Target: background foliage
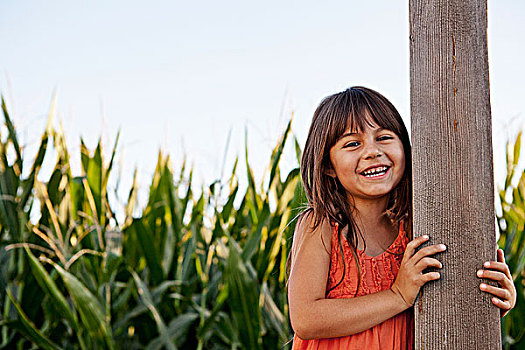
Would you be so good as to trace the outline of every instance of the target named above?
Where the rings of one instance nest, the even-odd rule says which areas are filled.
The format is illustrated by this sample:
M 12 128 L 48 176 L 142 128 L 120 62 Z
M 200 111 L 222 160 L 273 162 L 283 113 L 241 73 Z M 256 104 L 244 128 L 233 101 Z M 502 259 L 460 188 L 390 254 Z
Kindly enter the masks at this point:
M 502 319 L 502 334 L 505 349 L 525 349 L 525 232 L 525 170 L 519 173 L 517 171 L 520 154 L 522 133 L 520 132 L 513 143 L 507 143 L 507 152 L 506 157 L 507 173 L 503 188 L 499 190 L 499 201 L 502 208 L 497 220 L 500 233 L 498 244 L 504 250 L 507 263 L 511 271 L 517 292 L 517 302 L 515 307 L 507 316 Z
M 118 135 L 107 160 L 101 142 L 92 151 L 82 142 L 80 155 L 82 174 L 73 174 L 70 165 L 71 159 L 62 130 L 53 127 L 53 107 L 35 159 L 30 162 L 20 146 L 15 128 L 2 98 L 2 108 L 5 122 L 0 144 L 0 348 L 85 349 L 264 349 L 286 349 L 291 347 L 292 332 L 289 326 L 285 279 L 286 260 L 294 227 L 293 219 L 304 202 L 298 167 L 283 175 L 280 171 L 280 160 L 287 140 L 294 140 L 298 164 L 301 150 L 288 124 L 272 153 L 265 177 L 260 184 L 256 183 L 245 151 L 246 173 L 239 175 L 236 162 L 227 181 L 218 180 L 194 193 L 191 172 L 184 163 L 175 172 L 168 156 L 160 152 L 149 190 L 147 203 L 137 216 L 137 171 L 124 208 L 113 208 L 108 198 L 108 183 L 115 159 Z M 502 328 L 507 348 L 522 348 L 525 319 L 524 280 L 525 174 L 515 174 L 521 145 L 519 136 L 507 155 L 508 176 L 500 195 L 501 215 L 498 219 L 501 234 L 499 243 L 504 249 L 518 289 L 518 305 L 503 321 Z M 42 163 L 50 157 L 55 165 L 50 177 L 44 181 L 38 176 Z M 237 176 L 242 176 L 248 186 L 241 190 Z M 124 210 L 124 220 L 117 221 L 116 210 Z M 515 187 L 512 180 L 518 177 L 519 181 Z

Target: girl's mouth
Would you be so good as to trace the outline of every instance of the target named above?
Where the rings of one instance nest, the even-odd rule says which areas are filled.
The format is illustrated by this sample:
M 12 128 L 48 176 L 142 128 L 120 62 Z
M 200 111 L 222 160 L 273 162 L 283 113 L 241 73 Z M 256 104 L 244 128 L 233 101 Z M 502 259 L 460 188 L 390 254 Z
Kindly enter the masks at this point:
M 381 177 L 387 173 L 390 168 L 390 167 L 385 166 L 382 166 L 374 168 L 364 171 L 359 174 L 368 178 L 376 178 Z

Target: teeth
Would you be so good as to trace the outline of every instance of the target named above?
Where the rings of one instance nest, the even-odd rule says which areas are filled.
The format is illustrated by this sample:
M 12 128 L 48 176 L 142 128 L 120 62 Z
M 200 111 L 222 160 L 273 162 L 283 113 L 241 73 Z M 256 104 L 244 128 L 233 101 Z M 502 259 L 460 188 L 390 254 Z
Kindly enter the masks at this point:
M 373 177 L 382 175 L 386 172 L 388 168 L 383 166 L 384 167 L 379 167 L 375 168 L 362 172 L 363 175 L 369 177 Z

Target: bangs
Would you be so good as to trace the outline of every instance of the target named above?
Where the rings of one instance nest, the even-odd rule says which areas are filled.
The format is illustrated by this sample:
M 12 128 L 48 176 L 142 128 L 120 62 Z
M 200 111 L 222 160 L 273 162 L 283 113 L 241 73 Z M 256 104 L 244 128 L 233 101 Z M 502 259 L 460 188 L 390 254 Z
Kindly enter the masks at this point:
M 365 130 L 366 126 L 371 127 L 377 126 L 384 129 L 391 130 L 399 136 L 403 134 L 404 127 L 400 116 L 392 105 L 386 99 L 378 97 L 359 87 L 353 87 L 342 92 L 335 96 L 333 103 L 331 107 L 333 112 L 332 117 L 332 126 L 328 131 L 328 149 L 332 147 L 347 130 L 353 132 Z
M 352 105 L 353 113 L 349 117 L 349 121 L 347 127 L 349 127 L 353 130 L 357 126 L 360 131 L 364 129 L 365 125 L 372 127 L 374 124 L 381 128 L 390 130 L 396 132 L 399 136 L 401 132 L 400 127 L 398 122 L 401 118 L 393 106 L 385 99 L 366 92 L 359 88 L 350 88 L 345 91 Z

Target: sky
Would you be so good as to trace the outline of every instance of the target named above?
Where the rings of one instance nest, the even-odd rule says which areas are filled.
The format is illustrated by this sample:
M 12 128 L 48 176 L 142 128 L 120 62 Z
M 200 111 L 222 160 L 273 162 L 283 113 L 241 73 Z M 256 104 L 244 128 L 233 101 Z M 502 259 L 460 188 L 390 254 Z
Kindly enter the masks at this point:
M 160 148 L 170 154 L 176 169 L 185 157 L 194 166 L 196 183 L 209 184 L 219 177 L 222 167 L 228 175 L 236 155 L 243 156 L 245 132 L 248 136 L 249 156 L 257 178 L 261 178 L 275 144 L 293 114 L 292 130 L 303 146 L 313 112 L 323 97 L 354 85 L 362 85 L 376 89 L 392 101 L 410 128 L 409 84 L 408 1 L 387 0 L 367 1 L 269 1 L 261 2 L 235 1 L 64 1 L 25 1 L 5 0 L 0 3 L 0 92 L 4 95 L 28 156 L 32 158 L 45 125 L 53 94 L 57 94 L 57 117 L 63 123 L 70 151 L 75 157 L 72 171 L 80 176 L 79 147 L 81 136 L 92 150 L 100 135 L 109 152 L 119 129 L 121 133 L 118 151 L 123 187 L 130 182 L 134 167 L 138 168 L 142 187 L 148 187 Z M 497 183 L 503 176 L 505 141 L 523 127 L 525 108 L 523 104 L 525 73 L 525 2 L 520 0 L 488 0 L 488 37 L 495 173 Z M 284 169 L 296 166 L 294 153 L 290 149 L 284 156 Z

